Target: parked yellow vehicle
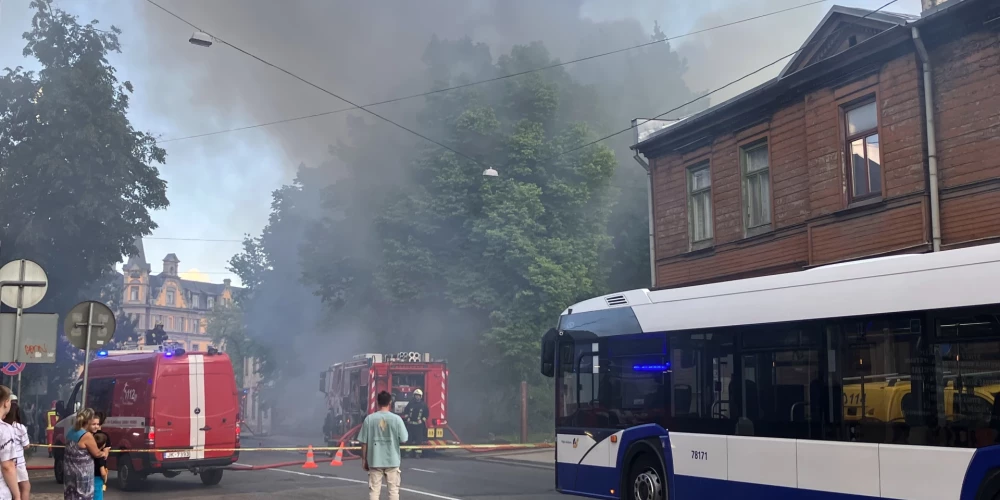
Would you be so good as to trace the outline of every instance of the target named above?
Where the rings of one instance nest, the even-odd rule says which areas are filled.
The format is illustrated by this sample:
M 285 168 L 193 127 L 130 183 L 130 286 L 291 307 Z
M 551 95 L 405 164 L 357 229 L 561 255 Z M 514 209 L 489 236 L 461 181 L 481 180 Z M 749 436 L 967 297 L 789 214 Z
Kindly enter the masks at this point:
M 916 404 L 911 395 L 911 383 L 909 379 L 884 377 L 870 382 L 849 384 L 843 387 L 843 399 L 844 417 L 846 421 L 872 420 L 890 423 L 905 421 L 905 409 L 912 408 Z M 979 420 L 988 422 L 992 414 L 997 395 L 1000 394 L 1000 383 L 990 383 L 982 385 L 965 384 L 960 390 L 956 389 L 956 379 L 948 380 L 943 392 L 944 400 L 944 413 L 948 421 L 965 420 Z M 992 382 L 997 379 L 995 375 L 990 377 Z

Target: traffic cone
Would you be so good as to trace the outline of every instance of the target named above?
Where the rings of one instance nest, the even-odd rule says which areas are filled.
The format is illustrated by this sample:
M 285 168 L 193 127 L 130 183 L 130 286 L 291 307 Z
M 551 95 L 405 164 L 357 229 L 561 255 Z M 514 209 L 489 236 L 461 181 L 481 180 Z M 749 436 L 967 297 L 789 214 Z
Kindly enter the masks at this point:
M 314 460 L 314 456 L 313 447 L 309 445 L 306 456 L 306 461 L 303 466 L 304 469 L 314 469 L 318 467 Z
M 335 456 L 329 465 L 334 466 L 342 466 L 343 464 L 342 459 L 343 461 L 343 442 L 340 442 L 338 449 Z

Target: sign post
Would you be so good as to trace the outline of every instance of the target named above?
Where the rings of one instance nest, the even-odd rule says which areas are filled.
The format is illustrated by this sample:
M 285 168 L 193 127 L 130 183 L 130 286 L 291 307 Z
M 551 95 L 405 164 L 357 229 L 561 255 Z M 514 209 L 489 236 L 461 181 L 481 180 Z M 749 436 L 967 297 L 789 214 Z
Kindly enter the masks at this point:
M 16 356 L 21 338 L 23 310 L 30 308 L 38 304 L 46 294 L 48 284 L 46 275 L 43 269 L 36 263 L 25 259 L 21 259 L 5 264 L 0 270 L 0 302 L 16 310 L 13 350 L 15 357 L 9 361 L 16 361 Z
M 116 327 L 116 322 L 113 312 L 105 304 L 95 301 L 86 301 L 78 304 L 72 308 L 65 321 L 64 330 L 70 343 L 76 347 L 84 350 L 85 354 L 81 404 L 81 408 L 86 408 L 90 355 L 91 350 L 105 346 L 113 337 Z

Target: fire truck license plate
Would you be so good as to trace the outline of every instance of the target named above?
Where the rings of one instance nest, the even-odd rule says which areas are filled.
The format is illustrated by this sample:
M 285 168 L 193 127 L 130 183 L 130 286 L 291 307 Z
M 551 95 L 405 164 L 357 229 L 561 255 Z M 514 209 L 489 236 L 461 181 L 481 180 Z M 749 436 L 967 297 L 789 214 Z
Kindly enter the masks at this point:
M 164 459 L 185 458 L 190 458 L 190 451 L 178 451 L 176 452 L 164 452 Z

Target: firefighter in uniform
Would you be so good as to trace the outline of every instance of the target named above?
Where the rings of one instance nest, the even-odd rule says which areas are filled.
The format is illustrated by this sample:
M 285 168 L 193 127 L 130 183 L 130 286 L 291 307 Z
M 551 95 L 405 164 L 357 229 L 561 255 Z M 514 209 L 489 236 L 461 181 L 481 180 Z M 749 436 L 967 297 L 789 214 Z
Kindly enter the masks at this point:
M 54 432 L 55 426 L 59 419 L 59 415 L 58 402 L 53 400 L 51 408 L 46 415 L 46 442 L 49 446 L 53 445 L 54 437 Z M 48 456 L 52 458 L 52 448 L 48 447 Z
M 418 389 L 413 392 L 413 399 L 408 403 L 403 412 L 403 419 L 406 425 L 409 436 L 408 444 L 413 445 L 422 445 L 426 443 L 427 439 L 427 429 L 426 425 L 429 411 L 427 406 L 423 399 L 423 394 L 422 390 Z M 422 456 L 422 450 L 414 450 L 411 455 L 417 457 Z

